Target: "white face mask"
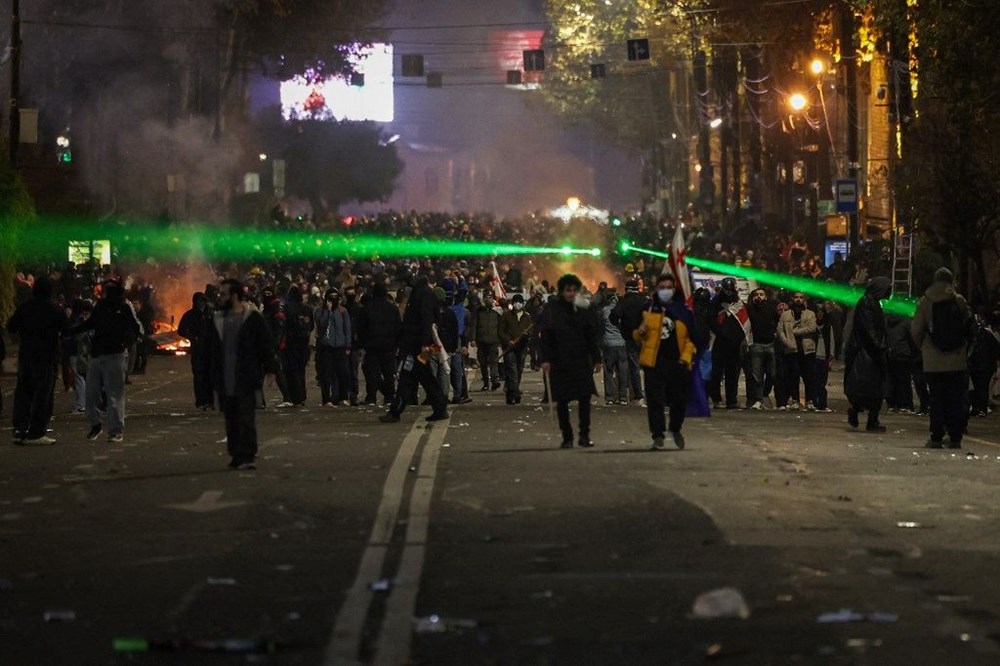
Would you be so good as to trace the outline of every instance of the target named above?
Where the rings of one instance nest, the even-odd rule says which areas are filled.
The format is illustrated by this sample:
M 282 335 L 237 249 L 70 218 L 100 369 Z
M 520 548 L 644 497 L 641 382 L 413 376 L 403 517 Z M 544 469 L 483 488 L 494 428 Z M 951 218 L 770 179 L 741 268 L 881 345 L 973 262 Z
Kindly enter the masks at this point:
M 673 298 L 675 293 L 675 289 L 666 288 L 660 289 L 657 293 L 658 297 L 661 302 L 666 303 L 670 302 Z
M 574 305 L 579 308 L 586 309 L 590 307 L 590 303 L 589 299 L 578 293 L 574 299 Z

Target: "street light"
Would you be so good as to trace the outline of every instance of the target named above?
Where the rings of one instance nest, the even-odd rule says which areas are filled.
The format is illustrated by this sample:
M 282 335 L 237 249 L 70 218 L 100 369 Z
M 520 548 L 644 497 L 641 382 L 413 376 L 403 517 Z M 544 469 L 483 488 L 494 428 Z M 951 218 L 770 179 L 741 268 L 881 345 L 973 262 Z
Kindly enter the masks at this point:
M 788 104 L 793 111 L 800 112 L 808 106 L 808 99 L 801 93 L 795 93 L 789 97 Z
M 826 68 L 826 64 L 821 58 L 816 58 L 811 61 L 810 68 L 813 74 L 818 76 L 823 74 Z
M 712 129 L 716 129 L 720 127 L 723 123 L 723 122 L 722 118 L 714 118 L 709 124 Z

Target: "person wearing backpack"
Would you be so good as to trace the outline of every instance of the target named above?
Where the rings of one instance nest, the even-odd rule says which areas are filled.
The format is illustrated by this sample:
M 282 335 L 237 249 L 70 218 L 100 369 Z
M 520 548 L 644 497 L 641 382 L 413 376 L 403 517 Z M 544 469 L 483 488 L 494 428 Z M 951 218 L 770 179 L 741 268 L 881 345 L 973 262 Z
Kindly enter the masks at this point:
M 967 420 L 968 369 L 967 364 L 967 351 L 972 329 L 972 317 L 965 299 L 955 291 L 953 272 L 941 267 L 935 274 L 933 282 L 919 302 L 911 327 L 914 341 L 921 351 L 924 372 L 930 395 L 930 438 L 926 444 L 927 448 L 942 448 L 945 434 L 949 436 L 949 448 L 960 448 Z

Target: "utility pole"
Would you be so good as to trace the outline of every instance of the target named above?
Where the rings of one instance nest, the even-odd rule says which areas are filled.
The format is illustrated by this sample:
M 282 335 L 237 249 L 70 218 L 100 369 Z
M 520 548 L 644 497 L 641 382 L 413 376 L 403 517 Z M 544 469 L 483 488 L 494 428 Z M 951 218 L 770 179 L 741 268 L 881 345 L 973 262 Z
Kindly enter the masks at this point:
M 9 114 L 9 162 L 12 169 L 16 168 L 20 138 L 20 75 L 22 46 L 20 36 L 20 0 L 12 0 L 11 39 L 11 80 Z
M 839 24 L 841 51 L 841 61 L 844 68 L 847 105 L 847 177 L 857 181 L 859 166 L 858 96 L 857 85 L 857 65 L 855 39 L 855 25 L 853 12 L 846 2 L 841 4 L 841 14 Z M 859 213 L 852 213 L 849 218 L 848 231 L 848 249 L 851 253 L 857 249 L 859 242 Z

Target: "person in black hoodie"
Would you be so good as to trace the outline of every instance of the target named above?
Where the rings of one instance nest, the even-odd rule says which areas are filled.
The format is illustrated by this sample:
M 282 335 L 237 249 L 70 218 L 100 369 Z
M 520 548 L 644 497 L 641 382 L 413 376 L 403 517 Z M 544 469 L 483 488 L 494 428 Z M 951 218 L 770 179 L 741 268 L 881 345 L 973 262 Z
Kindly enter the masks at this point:
M 246 303 L 246 291 L 238 280 L 225 280 L 221 288 L 221 311 L 215 313 L 209 331 L 207 354 L 213 386 L 225 419 L 227 449 L 231 457 L 229 467 L 235 469 L 253 469 L 258 448 L 255 420 L 257 406 L 263 402 L 262 388 L 265 378 L 272 379 L 277 369 L 273 344 L 268 326 L 261 313 Z
M 288 384 L 289 399 L 295 406 L 304 406 L 307 398 L 306 385 L 306 373 L 310 357 L 309 340 L 314 327 L 313 312 L 303 301 L 303 296 L 299 287 L 293 286 L 289 288 L 286 303 L 286 345 L 284 351 L 284 368 Z
M 91 354 L 86 381 L 86 403 L 87 417 L 91 425 L 87 438 L 95 441 L 102 432 L 102 424 L 106 423 L 110 442 L 121 442 L 123 438 L 125 417 L 125 385 L 128 366 L 127 351 L 144 331 L 131 304 L 125 299 L 122 287 L 117 281 L 107 281 L 104 286 L 104 297 L 95 305 L 91 318 L 70 330 L 73 335 L 89 330 L 93 331 Z M 106 399 L 106 410 L 102 411 L 102 393 Z
M 752 292 L 748 310 L 753 336 L 753 344 L 749 345 L 749 371 L 746 376 L 748 397 L 747 401 L 749 409 L 758 410 L 763 409 L 763 402 L 775 380 L 776 372 L 776 361 L 774 345 L 778 321 L 778 316 L 775 303 L 769 299 L 764 289 L 757 289 Z
M 403 317 L 398 347 L 402 363 L 396 395 L 387 413 L 379 419 L 385 423 L 398 422 L 406 406 L 406 397 L 414 392 L 417 382 L 423 387 L 433 408 L 433 413 L 425 419 L 430 422 L 447 419 L 449 415 L 447 409 L 447 399 L 429 368 L 429 354 L 437 353 L 433 329 L 435 324 L 438 301 L 430 287 L 426 276 L 419 276 L 416 281 Z
M 67 319 L 64 311 L 52 301 L 53 287 L 48 278 L 41 276 L 36 279 L 32 288 L 32 298 L 19 306 L 7 324 L 8 331 L 19 336 L 20 344 L 13 412 L 14 441 L 19 444 L 53 444 L 56 440 L 46 436 L 46 429 L 52 414 L 56 366 L 59 361 L 59 341 L 67 326 Z
M 201 292 L 193 294 L 192 303 L 193 307 L 182 315 L 178 328 L 178 334 L 190 341 L 189 353 L 193 379 L 193 385 L 196 408 L 206 410 L 212 406 L 213 402 L 209 369 L 206 363 L 206 347 L 208 340 L 208 328 L 211 324 L 212 314 L 208 306 L 208 300 L 205 294 Z
M 633 399 L 638 400 L 644 399 L 644 394 L 638 358 L 640 347 L 638 343 L 631 339 L 631 333 L 642 324 L 642 313 L 646 306 L 648 301 L 639 291 L 639 284 L 637 280 L 631 278 L 626 284 L 624 296 L 611 311 L 609 318 L 610 322 L 618 327 L 625 339 L 626 353 L 628 358 L 629 380 Z
M 366 385 L 364 404 L 377 405 L 377 393 L 382 392 L 386 404 L 392 403 L 395 396 L 396 342 L 401 325 L 401 317 L 399 309 L 389 298 L 386 284 L 378 281 L 373 287 L 371 300 L 361 309 L 358 319 L 358 340 L 364 351 L 363 369 Z
M 569 403 L 575 401 L 579 403 L 579 447 L 593 447 L 590 437 L 590 399 L 596 392 L 594 376 L 602 367 L 599 345 L 602 329 L 596 315 L 580 295 L 582 284 L 577 276 L 568 273 L 558 280 L 558 295 L 543 311 L 539 322 L 542 368 L 551 386 L 551 398 L 556 404 L 562 439 L 561 448 L 572 448 L 574 435 L 569 416 Z
M 286 311 L 281 299 L 275 292 L 274 288 L 266 285 L 261 294 L 262 308 L 262 313 L 268 326 L 274 348 L 277 365 L 275 376 L 275 380 L 283 401 L 276 406 L 280 408 L 288 408 L 293 406 L 284 368 L 284 353 L 286 346 Z

